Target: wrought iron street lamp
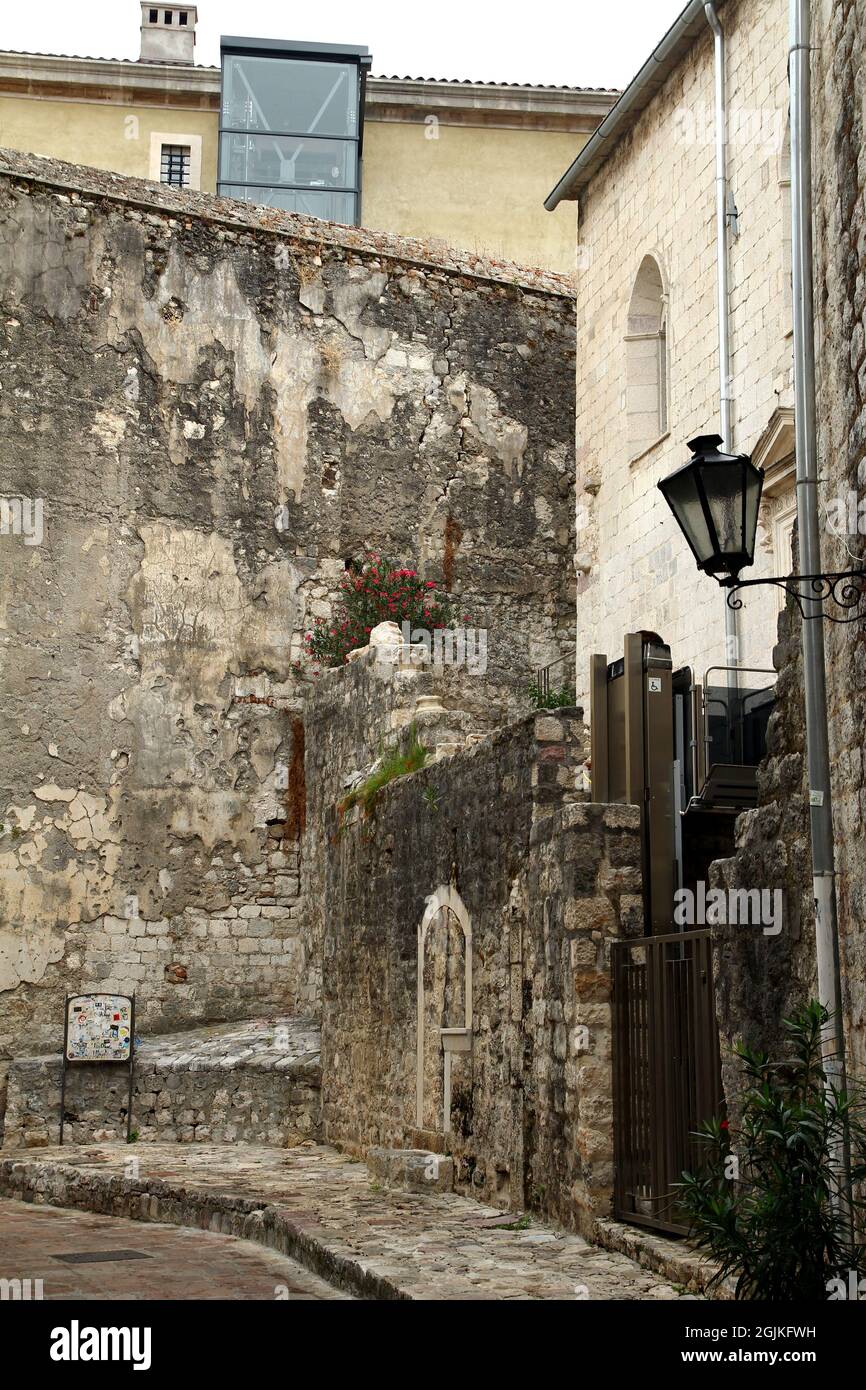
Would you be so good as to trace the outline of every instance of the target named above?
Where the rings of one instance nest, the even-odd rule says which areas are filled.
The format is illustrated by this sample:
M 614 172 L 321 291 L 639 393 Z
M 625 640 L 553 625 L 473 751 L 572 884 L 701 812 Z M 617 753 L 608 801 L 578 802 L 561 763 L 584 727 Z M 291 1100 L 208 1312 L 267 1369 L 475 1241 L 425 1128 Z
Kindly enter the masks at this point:
M 727 591 L 727 605 L 734 610 L 742 609 L 741 590 L 760 585 L 776 586 L 795 598 L 804 619 L 823 617 L 834 623 L 866 622 L 866 570 L 740 580 L 740 572 L 754 562 L 755 539 L 764 474 L 747 455 L 731 455 L 720 451 L 721 436 L 705 435 L 688 442 L 693 456 L 688 463 L 658 484 L 687 541 L 700 570 L 713 576 Z M 841 612 L 837 615 L 823 607 L 828 602 Z
M 764 476 L 747 455 L 731 455 L 721 451 L 722 438 L 718 435 L 705 435 L 688 442 L 694 456 L 687 464 L 658 484 L 688 542 L 700 570 L 713 576 L 726 586 L 734 585 L 741 570 L 753 563 L 758 512 Z

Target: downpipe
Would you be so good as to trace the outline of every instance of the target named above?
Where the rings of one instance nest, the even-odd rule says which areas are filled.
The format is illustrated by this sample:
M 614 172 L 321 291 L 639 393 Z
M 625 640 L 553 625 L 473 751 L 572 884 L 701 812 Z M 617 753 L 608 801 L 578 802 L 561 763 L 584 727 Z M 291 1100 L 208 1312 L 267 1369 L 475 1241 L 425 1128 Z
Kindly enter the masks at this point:
M 705 15 L 714 37 L 714 65 L 715 111 L 714 120 L 717 264 L 718 346 L 720 393 L 720 430 L 723 440 L 722 449 L 734 453 L 730 332 L 727 153 L 727 84 L 725 36 L 713 3 L 704 4 Z M 740 663 L 738 613 L 727 604 L 727 593 L 723 592 L 725 626 L 726 666 L 737 667 Z M 738 687 L 737 671 L 731 671 L 727 676 L 729 688 L 736 691 Z
M 790 45 L 789 56 L 792 222 L 792 265 L 797 514 L 801 574 L 822 573 L 819 524 L 813 288 L 811 108 L 811 17 L 809 0 L 790 0 Z M 802 641 L 816 948 L 819 999 L 831 1015 L 824 1033 L 824 1067 L 828 1085 L 846 1091 L 846 1071 L 833 832 L 824 633 L 821 605 L 810 594 L 810 586 L 804 582 L 799 593 L 803 608 Z M 850 1225 L 851 1199 L 850 1146 L 846 1141 L 834 1156 L 842 1210 Z

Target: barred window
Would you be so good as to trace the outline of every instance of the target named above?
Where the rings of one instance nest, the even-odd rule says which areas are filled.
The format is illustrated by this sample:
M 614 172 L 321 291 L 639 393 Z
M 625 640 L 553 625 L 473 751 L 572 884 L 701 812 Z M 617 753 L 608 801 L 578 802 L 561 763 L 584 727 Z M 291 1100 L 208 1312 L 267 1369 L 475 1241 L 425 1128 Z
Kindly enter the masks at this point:
M 165 184 L 181 187 L 188 187 L 190 180 L 190 145 L 174 145 L 162 144 L 161 151 L 160 181 Z

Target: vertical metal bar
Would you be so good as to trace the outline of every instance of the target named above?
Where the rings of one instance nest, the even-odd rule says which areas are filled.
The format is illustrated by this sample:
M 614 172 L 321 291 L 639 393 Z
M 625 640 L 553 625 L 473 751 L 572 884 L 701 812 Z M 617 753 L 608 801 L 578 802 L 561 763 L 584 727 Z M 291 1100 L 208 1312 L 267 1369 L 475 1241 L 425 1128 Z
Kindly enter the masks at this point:
M 607 659 L 606 655 L 594 654 L 591 659 L 590 670 L 590 729 L 591 751 L 591 796 L 594 803 L 607 803 L 609 799 L 609 747 Z
M 704 1012 L 705 994 L 702 988 L 702 939 L 698 936 L 691 944 L 689 955 L 692 985 L 690 1004 L 689 1030 L 691 1038 L 692 1062 L 690 1084 L 688 1127 L 689 1132 L 706 1117 L 703 1113 L 703 1096 L 705 1077 L 705 1057 L 706 1045 Z M 686 1154 L 690 1171 L 692 1166 L 693 1141 L 689 1138 Z
M 658 1217 L 661 1202 L 666 1189 L 667 1104 L 666 1099 L 668 1062 L 665 1049 L 664 984 L 662 949 L 658 943 L 648 939 L 647 948 L 652 960 L 651 985 L 652 994 L 649 1000 L 653 1049 L 651 1082 L 653 1099 L 652 1119 L 653 1133 L 653 1167 L 652 1188 L 653 1210 Z
M 64 1032 L 62 1062 L 60 1114 L 59 1146 L 63 1145 L 65 1102 L 67 1067 L 68 1032 L 69 1006 L 69 1001 L 72 996 L 67 995 L 65 999 L 64 1014 Z
M 131 997 L 130 1042 L 129 1077 L 127 1127 L 127 1143 L 131 1141 L 134 1067 L 135 1055 L 135 993 Z
M 619 945 L 615 942 L 611 949 L 611 975 L 614 1059 L 613 1076 L 613 1137 L 614 1159 L 614 1216 L 622 1214 L 622 1164 L 623 1140 L 627 1133 L 627 1126 L 624 1122 L 623 1107 L 623 1064 L 628 1054 L 624 1042 L 622 1025 L 623 1011 L 623 983 L 621 975 L 621 955 Z
M 639 1066 L 641 1141 L 641 1192 L 647 1199 L 651 1198 L 653 1189 L 652 1170 L 652 1130 L 653 1118 L 652 1095 L 652 1046 L 650 1016 L 651 966 L 649 953 L 645 945 L 634 948 L 642 952 L 640 1010 L 638 1021 L 639 1033 L 639 1049 L 637 1053 Z
M 822 573 L 818 516 L 818 486 L 813 291 L 811 107 L 811 17 L 809 0 L 790 0 L 790 96 L 793 305 L 797 512 L 801 574 Z M 818 994 L 830 1017 L 824 1032 L 824 1064 L 829 1084 L 846 1090 L 846 1060 L 837 913 L 824 638 L 821 608 L 805 580 L 801 587 L 803 665 L 814 901 L 815 905 Z M 850 1212 L 851 1193 L 850 1152 L 845 1142 L 834 1158 L 845 1210 Z

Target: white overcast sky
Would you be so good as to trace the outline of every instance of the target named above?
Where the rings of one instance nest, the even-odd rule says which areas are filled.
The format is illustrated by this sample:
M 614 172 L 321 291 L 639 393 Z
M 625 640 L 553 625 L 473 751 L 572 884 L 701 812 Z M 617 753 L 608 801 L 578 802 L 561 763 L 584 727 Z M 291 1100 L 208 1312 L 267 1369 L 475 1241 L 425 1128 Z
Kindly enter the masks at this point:
M 220 34 L 368 45 L 373 55 L 373 74 L 565 84 L 592 87 L 621 87 L 630 80 L 684 6 L 685 0 L 508 0 L 350 0 L 331 0 L 295 6 L 290 0 L 200 0 L 196 63 L 218 64 Z M 0 7 L 0 49 L 132 59 L 139 58 L 139 0 L 2 0 Z

